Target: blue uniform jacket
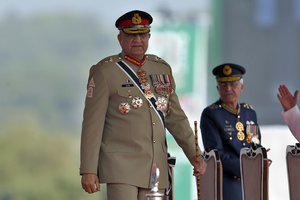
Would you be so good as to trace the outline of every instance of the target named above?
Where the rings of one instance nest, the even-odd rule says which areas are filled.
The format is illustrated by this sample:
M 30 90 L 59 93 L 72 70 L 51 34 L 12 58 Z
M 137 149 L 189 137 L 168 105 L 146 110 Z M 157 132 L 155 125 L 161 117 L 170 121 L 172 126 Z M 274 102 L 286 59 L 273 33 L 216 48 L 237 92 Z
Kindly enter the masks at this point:
M 242 192 L 240 176 L 240 149 L 246 147 L 251 148 L 251 143 L 246 142 L 246 129 L 247 125 L 252 124 L 257 125 L 258 130 L 257 132 L 259 141 L 261 141 L 261 136 L 259 128 L 257 122 L 257 118 L 255 110 L 249 104 L 243 103 L 239 104 L 240 108 L 239 114 L 234 113 L 230 111 L 223 106 L 221 99 L 213 104 L 204 109 L 201 116 L 200 128 L 202 133 L 202 137 L 203 143 L 205 150 L 210 150 L 215 149 L 219 152 L 223 168 L 223 200 L 242 200 Z M 236 123 L 238 122 L 238 114 L 239 116 L 239 120 L 244 126 L 245 139 L 241 140 L 237 138 L 238 131 L 236 127 Z

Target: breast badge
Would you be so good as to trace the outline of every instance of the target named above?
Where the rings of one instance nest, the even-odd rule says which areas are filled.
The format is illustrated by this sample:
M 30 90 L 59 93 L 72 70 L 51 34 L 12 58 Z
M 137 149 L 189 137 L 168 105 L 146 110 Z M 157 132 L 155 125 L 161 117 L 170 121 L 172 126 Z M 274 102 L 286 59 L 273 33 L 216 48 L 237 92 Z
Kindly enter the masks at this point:
M 142 107 L 143 103 L 143 100 L 139 97 L 134 97 L 132 100 L 131 104 L 133 108 L 138 109 L 138 108 Z
M 166 112 L 168 108 L 168 100 L 164 97 L 158 97 L 156 102 L 157 108 L 157 110 L 159 110 L 163 112 Z
M 122 114 L 128 114 L 131 109 L 129 104 L 127 103 L 120 103 L 119 106 L 119 112 Z

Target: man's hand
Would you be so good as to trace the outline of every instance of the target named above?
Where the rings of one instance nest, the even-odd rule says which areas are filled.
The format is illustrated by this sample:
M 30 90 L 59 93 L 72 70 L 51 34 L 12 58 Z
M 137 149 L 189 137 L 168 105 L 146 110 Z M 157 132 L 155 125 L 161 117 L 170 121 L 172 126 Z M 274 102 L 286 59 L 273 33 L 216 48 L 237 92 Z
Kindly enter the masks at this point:
M 88 174 L 83 174 L 81 180 L 82 188 L 88 193 L 94 193 L 100 191 L 100 187 L 99 180 L 98 176 L 96 174 L 86 173 Z
M 204 161 L 202 157 L 196 156 L 193 158 L 192 165 L 194 166 L 193 173 L 194 176 L 199 176 L 204 174 L 206 170 L 207 165 L 205 161 Z
M 284 110 L 285 111 L 286 111 L 294 107 L 297 103 L 298 90 L 295 91 L 293 96 L 285 85 L 280 85 L 278 89 L 279 94 L 277 94 L 277 96 Z

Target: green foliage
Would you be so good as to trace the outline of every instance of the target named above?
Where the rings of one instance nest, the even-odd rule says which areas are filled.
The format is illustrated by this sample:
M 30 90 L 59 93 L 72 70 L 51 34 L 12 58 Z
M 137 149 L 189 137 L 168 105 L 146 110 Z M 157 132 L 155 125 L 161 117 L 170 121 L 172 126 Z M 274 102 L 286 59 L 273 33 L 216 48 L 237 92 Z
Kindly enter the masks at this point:
M 0 140 L 0 164 L 1 168 L 0 173 L 0 198 L 6 196 L 11 200 L 46 200 L 61 199 L 66 200 L 95 199 L 99 199 L 101 194 L 88 195 L 81 190 L 80 177 L 78 173 L 79 159 L 79 142 L 78 138 L 66 133 L 59 133 L 55 131 L 46 130 L 41 127 L 34 120 L 21 124 L 15 125 L 9 124 L 6 129 L 1 129 Z
M 64 200 L 103 199 L 103 192 L 91 195 L 85 193 L 81 188 L 79 172 L 79 137 L 87 78 L 89 67 L 111 52 L 118 53 L 117 41 L 115 36 L 105 30 L 98 21 L 88 16 L 82 16 L 69 13 L 54 13 L 45 15 L 32 16 L 27 18 L 20 18 L 16 16 L 10 16 L 0 20 L 0 81 L 0 88 L 1 92 L 0 107 L 0 200 Z
M 0 21 L 0 66 L 0 86 L 1 94 L 0 107 L 6 113 L 13 114 L 10 109 L 17 110 L 32 110 L 40 118 L 44 125 L 53 126 L 58 126 L 76 131 L 80 128 L 81 115 L 85 93 L 88 73 L 90 66 L 96 63 L 111 52 L 118 53 L 116 35 L 112 35 L 100 22 L 88 16 L 69 13 L 54 13 L 49 14 L 33 16 L 26 18 L 20 18 L 17 16 L 12 16 L 5 18 Z M 8 116 L 0 115 L 0 124 Z

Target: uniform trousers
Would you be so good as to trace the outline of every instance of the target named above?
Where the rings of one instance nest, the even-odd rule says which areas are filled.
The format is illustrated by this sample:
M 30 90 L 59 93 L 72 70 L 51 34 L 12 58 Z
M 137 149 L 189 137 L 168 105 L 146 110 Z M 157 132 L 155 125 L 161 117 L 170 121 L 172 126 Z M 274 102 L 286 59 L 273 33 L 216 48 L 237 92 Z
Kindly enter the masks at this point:
M 146 194 L 150 192 L 151 189 L 144 188 L 140 188 L 132 185 L 124 184 L 112 183 L 108 183 L 107 186 L 107 200 L 147 200 L 146 195 Z M 164 190 L 159 190 L 160 193 L 164 194 Z

